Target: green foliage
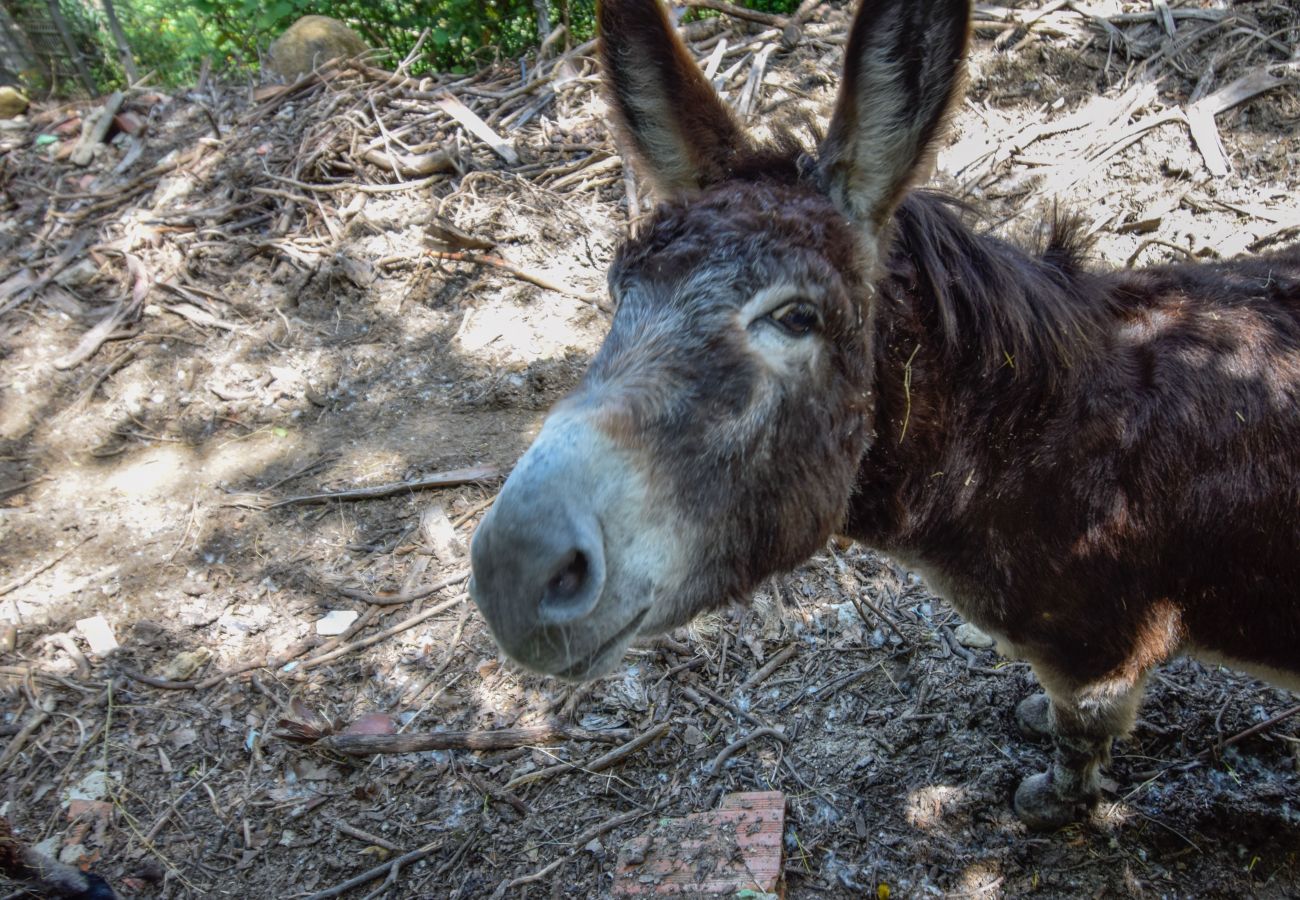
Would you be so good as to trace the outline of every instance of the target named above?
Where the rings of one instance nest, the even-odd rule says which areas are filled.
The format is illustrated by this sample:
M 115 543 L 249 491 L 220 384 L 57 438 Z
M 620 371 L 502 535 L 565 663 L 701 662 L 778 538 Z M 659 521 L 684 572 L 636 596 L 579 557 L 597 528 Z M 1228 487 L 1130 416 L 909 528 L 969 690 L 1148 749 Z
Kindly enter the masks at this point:
M 154 82 L 175 86 L 192 84 L 204 59 L 210 59 L 215 66 L 243 62 L 243 58 L 232 56 L 221 48 L 217 30 L 191 0 L 117 0 L 115 7 L 141 73 L 155 72 Z
M 800 0 L 749 0 L 741 4 L 758 11 L 781 15 L 790 15 L 800 6 Z
M 430 32 L 412 68 L 414 74 L 431 71 L 466 71 L 490 61 L 520 58 L 538 42 L 534 0 L 201 0 L 115 0 L 116 10 L 141 72 L 155 72 L 154 83 L 175 86 L 191 84 L 205 58 L 217 69 L 255 66 L 270 42 L 301 16 L 315 14 L 339 19 L 357 31 L 372 47 L 391 49 L 390 63 L 407 56 L 426 27 Z M 59 0 L 67 16 L 94 45 L 102 87 L 125 81 L 99 3 L 94 0 Z M 595 0 L 547 0 L 551 24 L 567 24 L 572 44 L 588 40 L 594 32 Z M 742 0 L 747 6 L 768 12 L 788 13 L 798 5 L 798 0 Z

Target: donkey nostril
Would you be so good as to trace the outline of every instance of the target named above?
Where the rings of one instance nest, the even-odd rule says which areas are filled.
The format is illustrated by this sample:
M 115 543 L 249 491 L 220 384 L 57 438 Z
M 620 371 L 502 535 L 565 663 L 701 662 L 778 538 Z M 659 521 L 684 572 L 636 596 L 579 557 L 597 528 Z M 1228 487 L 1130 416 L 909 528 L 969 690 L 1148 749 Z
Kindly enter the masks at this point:
M 546 600 L 563 602 L 570 600 L 581 591 L 587 580 L 589 563 L 586 555 L 580 551 L 574 550 L 566 564 L 548 582 L 546 588 Z

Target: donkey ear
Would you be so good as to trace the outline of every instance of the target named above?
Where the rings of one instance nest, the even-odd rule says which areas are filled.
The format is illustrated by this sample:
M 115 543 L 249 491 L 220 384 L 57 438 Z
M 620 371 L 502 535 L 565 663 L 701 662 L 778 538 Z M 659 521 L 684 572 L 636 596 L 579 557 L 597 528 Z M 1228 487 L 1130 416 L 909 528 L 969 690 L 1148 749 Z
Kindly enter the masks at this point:
M 819 153 L 822 182 L 835 205 L 851 219 L 877 232 L 884 225 L 914 179 L 925 169 L 947 114 L 961 93 L 969 31 L 970 0 L 862 0 L 846 46 L 845 70 L 834 114 Z
M 703 75 L 672 27 L 660 0 L 599 0 L 597 12 L 601 52 L 610 98 L 625 141 L 635 150 L 661 196 L 690 191 L 725 179 L 733 160 L 749 146 L 744 132 Z

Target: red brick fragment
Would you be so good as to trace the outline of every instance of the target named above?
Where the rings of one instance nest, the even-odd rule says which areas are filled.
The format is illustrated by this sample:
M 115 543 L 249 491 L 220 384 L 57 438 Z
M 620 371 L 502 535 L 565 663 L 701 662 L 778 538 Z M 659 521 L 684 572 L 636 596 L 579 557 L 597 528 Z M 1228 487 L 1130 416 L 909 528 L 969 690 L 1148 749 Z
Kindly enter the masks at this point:
M 744 890 L 783 896 L 782 859 L 785 795 L 779 791 L 727 794 L 716 811 L 692 814 L 680 819 L 661 819 L 648 833 L 628 842 L 620 851 L 615 875 L 614 896 L 667 896 L 730 895 Z

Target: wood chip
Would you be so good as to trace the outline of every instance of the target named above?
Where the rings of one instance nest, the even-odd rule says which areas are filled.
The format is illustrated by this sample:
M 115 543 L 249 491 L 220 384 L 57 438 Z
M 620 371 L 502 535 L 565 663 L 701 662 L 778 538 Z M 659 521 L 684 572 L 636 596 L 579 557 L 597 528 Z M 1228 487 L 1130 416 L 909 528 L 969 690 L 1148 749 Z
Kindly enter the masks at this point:
M 519 157 L 513 146 L 494 130 L 475 113 L 455 97 L 448 94 L 435 101 L 437 106 L 458 122 L 470 133 L 486 144 L 511 166 L 519 165 Z

